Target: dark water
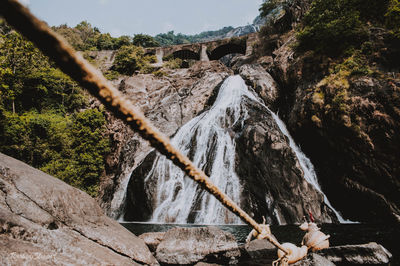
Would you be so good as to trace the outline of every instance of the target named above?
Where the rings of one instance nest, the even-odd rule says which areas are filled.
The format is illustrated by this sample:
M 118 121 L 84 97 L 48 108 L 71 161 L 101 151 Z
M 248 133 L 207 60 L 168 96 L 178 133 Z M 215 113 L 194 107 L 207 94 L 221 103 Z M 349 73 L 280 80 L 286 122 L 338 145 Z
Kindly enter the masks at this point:
M 392 225 L 378 225 L 356 224 L 323 224 L 319 226 L 323 232 L 330 235 L 330 246 L 357 244 L 363 244 L 371 242 L 376 242 L 382 245 L 393 254 L 391 265 L 400 265 L 400 227 Z M 182 225 L 166 224 L 132 223 L 120 223 L 130 231 L 136 235 L 148 232 L 164 232 L 174 227 L 200 227 L 205 225 L 198 225 L 188 224 Z M 300 244 L 303 236 L 304 232 L 299 229 L 297 225 L 285 225 L 283 226 L 271 226 L 271 231 L 281 243 L 286 242 L 290 242 Z M 248 225 L 218 225 L 218 227 L 225 231 L 232 233 L 239 243 L 243 243 L 251 229 Z

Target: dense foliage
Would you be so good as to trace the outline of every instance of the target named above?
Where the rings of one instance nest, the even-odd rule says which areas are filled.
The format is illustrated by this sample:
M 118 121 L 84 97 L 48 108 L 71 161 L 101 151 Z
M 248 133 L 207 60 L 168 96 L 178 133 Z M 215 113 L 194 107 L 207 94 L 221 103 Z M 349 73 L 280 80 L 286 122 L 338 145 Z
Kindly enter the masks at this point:
M 176 34 L 172 31 L 165 33 L 159 34 L 154 37 L 144 34 L 137 34 L 132 37 L 124 35 L 117 38 L 112 37 L 109 33 L 101 33 L 97 27 L 93 27 L 88 21 L 83 21 L 74 27 L 70 27 L 65 24 L 58 26 L 52 28 L 61 35 L 77 50 L 83 51 L 96 50 L 118 50 L 123 46 L 132 45 L 146 48 L 151 47 L 166 46 L 180 44 L 185 44 L 206 41 L 213 38 L 219 37 L 224 35 L 233 29 L 233 27 L 225 27 L 219 30 L 211 31 L 207 31 L 194 35 Z
M 152 37 L 152 36 L 144 34 L 136 34 L 133 39 L 132 44 L 136 46 L 145 47 L 157 47 L 161 45 Z
M 154 38 L 148 35 L 142 34 L 138 34 L 133 37 L 128 36 L 124 35 L 116 38 L 112 37 L 109 33 L 101 33 L 97 27 L 93 27 L 90 23 L 84 21 L 75 26 L 76 27 L 71 28 L 64 24 L 53 28 L 56 32 L 60 34 L 77 50 L 83 51 L 94 50 L 116 50 L 124 46 L 129 45 L 133 45 L 145 47 L 151 47 L 160 46 Z
M 167 46 L 180 44 L 184 44 L 200 42 L 209 40 L 210 39 L 225 35 L 227 33 L 232 30 L 233 30 L 233 27 L 224 27 L 224 28 L 214 31 L 206 31 L 199 34 L 194 35 L 190 35 L 180 34 L 182 33 L 175 34 L 174 31 L 170 31 L 167 33 L 159 34 L 155 36 L 155 40 L 162 46 Z
M 399 29 L 400 25 L 399 19 L 400 9 L 398 0 L 314 0 L 309 11 L 305 16 L 303 22 L 304 26 L 300 31 L 298 35 L 299 45 L 299 50 L 314 50 L 329 55 L 336 55 L 350 49 L 358 49 L 368 38 L 368 29 L 373 26 L 384 27 L 385 25 L 395 31 Z
M 87 97 L 80 87 L 58 69 L 29 42 L 1 22 L 0 29 L 0 151 L 53 175 L 95 196 L 105 165 L 104 157 L 109 150 L 109 142 L 105 134 L 105 118 L 102 110 L 96 109 L 87 109 Z

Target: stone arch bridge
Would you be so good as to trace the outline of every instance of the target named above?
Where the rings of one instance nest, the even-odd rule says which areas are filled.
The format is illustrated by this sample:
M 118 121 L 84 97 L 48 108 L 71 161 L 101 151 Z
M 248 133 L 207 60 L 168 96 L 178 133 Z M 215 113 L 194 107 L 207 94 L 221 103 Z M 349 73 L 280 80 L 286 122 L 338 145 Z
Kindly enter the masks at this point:
M 185 60 L 189 59 L 203 61 L 218 60 L 226 55 L 238 53 L 239 54 L 248 55 L 252 53 L 253 49 L 253 45 L 257 39 L 257 33 L 252 33 L 244 36 L 228 38 L 214 41 L 199 43 L 177 45 L 165 47 L 154 47 L 145 49 L 145 54 L 152 54 L 157 56 L 157 64 L 162 64 L 164 59 L 171 58 L 179 58 Z

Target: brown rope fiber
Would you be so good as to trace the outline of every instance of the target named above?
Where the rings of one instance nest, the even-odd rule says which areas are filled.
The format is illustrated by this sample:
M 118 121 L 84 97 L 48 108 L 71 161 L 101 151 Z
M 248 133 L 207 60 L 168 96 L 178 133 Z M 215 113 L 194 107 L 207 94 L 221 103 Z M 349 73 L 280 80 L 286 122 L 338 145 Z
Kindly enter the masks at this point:
M 142 112 L 125 99 L 117 89 L 113 87 L 111 83 L 105 79 L 101 72 L 97 70 L 91 65 L 68 44 L 48 27 L 47 24 L 41 21 L 29 12 L 30 11 L 16 0 L 0 0 L 0 13 L 7 21 L 11 25 L 31 41 L 36 44 L 39 49 L 57 64 L 59 68 L 75 80 L 83 87 L 89 90 L 90 93 L 101 101 L 107 109 L 111 111 L 118 117 L 126 121 L 133 130 L 139 133 L 142 137 L 150 142 L 152 146 L 169 159 L 189 176 L 215 197 L 227 208 L 260 233 L 262 229 L 257 222 L 253 219 L 245 212 L 223 192 L 215 186 L 206 174 L 200 170 L 184 155 L 172 145 L 168 137 L 162 134 L 142 113 Z M 265 237 L 273 244 L 287 254 L 287 250 L 283 247 L 274 239 L 269 235 Z

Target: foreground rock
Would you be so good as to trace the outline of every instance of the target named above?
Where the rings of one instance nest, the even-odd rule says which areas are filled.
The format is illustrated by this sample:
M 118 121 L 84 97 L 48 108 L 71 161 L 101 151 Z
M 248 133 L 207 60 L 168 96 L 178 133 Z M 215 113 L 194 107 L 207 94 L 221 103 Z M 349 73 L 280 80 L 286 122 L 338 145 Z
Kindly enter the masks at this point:
M 83 192 L 68 185 L 61 181 L 31 167 L 19 161 L 0 153 L 0 247 L 0 265 L 19 265 L 31 262 L 42 265 L 74 264 L 97 265 L 137 265 L 142 264 L 159 265 L 143 241 L 132 234 L 116 222 L 105 216 L 100 208 L 92 198 Z
M 149 247 L 150 251 L 155 252 L 158 246 L 164 238 L 165 234 L 165 232 L 148 232 L 150 233 L 145 233 L 139 236 L 139 238 L 143 240 L 148 247 Z
M 326 258 L 318 254 L 313 253 L 309 253 L 307 257 L 300 261 L 299 261 L 292 265 L 295 266 L 334 266 L 335 264 Z
M 368 244 L 356 245 L 335 246 L 314 253 L 310 252 L 307 257 L 292 265 L 301 266 L 328 266 L 337 264 L 340 265 L 387 265 L 390 261 L 392 257 L 392 254 L 379 244 L 373 242 Z M 273 261 L 277 259 L 277 249 L 266 240 L 255 240 L 241 247 L 242 255 L 240 259 L 240 265 L 270 265 Z
M 277 260 L 277 248 L 268 241 L 266 240 L 254 240 L 242 246 L 241 249 L 242 255 L 239 262 L 239 265 L 249 265 L 258 266 L 271 265 L 273 261 Z M 335 264 L 330 261 L 326 258 L 320 255 L 314 253 L 310 253 L 307 257 L 292 265 L 301 266 L 330 266 Z
M 240 255 L 240 251 L 233 235 L 215 227 L 201 227 L 197 228 L 174 228 L 170 230 L 165 234 L 164 238 L 158 246 L 156 253 L 156 257 L 159 262 L 163 264 L 194 264 L 201 261 L 210 263 L 227 264 L 235 263 L 237 259 Z
M 267 240 L 263 240 L 257 239 L 248 243 L 242 247 L 243 251 L 242 253 L 242 257 L 247 257 L 252 259 L 263 258 L 273 258 L 276 256 L 277 252 L 277 248 Z
M 350 245 L 331 247 L 331 248 L 319 251 L 318 253 L 334 263 L 349 264 L 355 265 L 370 264 L 375 265 L 388 264 L 392 258 L 392 254 L 382 246 L 374 242 L 366 244 L 360 245 Z

